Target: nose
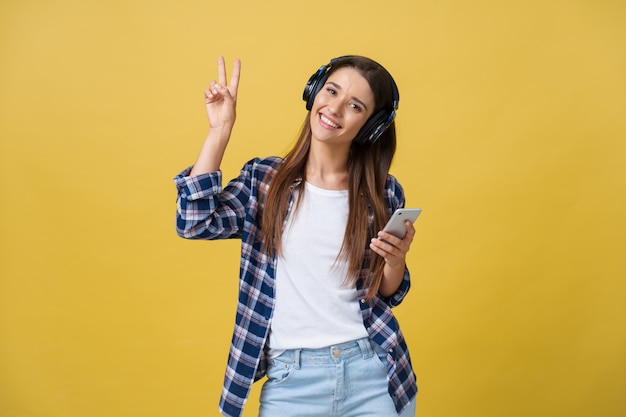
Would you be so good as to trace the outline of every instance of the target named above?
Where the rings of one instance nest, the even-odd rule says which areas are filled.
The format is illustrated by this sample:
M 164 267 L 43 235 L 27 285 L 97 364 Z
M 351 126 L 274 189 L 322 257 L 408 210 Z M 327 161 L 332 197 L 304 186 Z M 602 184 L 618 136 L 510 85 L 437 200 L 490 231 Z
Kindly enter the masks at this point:
M 329 113 L 336 115 L 339 113 L 342 106 L 341 100 L 337 97 L 333 97 L 332 99 L 328 101 L 327 106 Z

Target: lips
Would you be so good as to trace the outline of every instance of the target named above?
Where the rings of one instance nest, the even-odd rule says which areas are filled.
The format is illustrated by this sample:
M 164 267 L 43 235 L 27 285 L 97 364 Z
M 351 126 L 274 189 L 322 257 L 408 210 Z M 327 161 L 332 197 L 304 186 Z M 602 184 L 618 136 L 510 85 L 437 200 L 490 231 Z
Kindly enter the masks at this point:
M 320 119 L 320 124 L 324 127 L 334 129 L 339 129 L 341 126 L 322 114 L 320 112 L 319 121 Z

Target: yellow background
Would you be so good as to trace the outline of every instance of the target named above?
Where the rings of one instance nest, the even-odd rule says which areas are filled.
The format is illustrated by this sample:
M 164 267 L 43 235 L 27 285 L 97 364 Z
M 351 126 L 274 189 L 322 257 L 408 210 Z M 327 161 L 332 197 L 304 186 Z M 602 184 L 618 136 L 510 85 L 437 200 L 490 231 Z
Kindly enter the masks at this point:
M 237 124 L 222 170 L 230 179 L 248 158 L 286 152 L 306 115 L 301 92 L 310 74 L 334 56 L 361 53 L 382 62 L 394 75 L 400 87 L 399 150 L 392 169 L 407 190 L 407 205 L 424 208 L 409 260 L 413 278 L 413 291 L 396 311 L 408 340 L 420 387 L 418 417 L 626 416 L 626 48 L 626 2 L 605 0 L 509 1 L 284 1 L 4 0 L 0 6 L 0 417 L 215 416 L 235 310 L 238 268 L 238 242 L 185 242 L 174 233 L 175 190 L 172 176 L 193 162 L 207 129 L 201 92 L 216 75 L 216 56 L 243 60 Z M 256 384 L 244 416 L 256 416 L 259 388 Z

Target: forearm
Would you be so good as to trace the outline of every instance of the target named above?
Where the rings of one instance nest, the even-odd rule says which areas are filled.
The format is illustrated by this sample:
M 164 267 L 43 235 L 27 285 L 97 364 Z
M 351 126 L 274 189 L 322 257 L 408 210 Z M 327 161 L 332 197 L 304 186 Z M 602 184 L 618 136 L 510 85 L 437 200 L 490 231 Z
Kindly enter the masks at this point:
M 383 272 L 383 278 L 380 285 L 379 290 L 379 294 L 383 297 L 391 297 L 398 289 L 403 280 L 405 272 L 405 262 L 403 261 L 396 264 L 392 265 L 388 263 L 385 264 Z
M 205 140 L 195 163 L 190 173 L 191 176 L 218 171 L 226 148 L 229 141 L 233 126 L 230 125 L 219 128 L 211 128 Z

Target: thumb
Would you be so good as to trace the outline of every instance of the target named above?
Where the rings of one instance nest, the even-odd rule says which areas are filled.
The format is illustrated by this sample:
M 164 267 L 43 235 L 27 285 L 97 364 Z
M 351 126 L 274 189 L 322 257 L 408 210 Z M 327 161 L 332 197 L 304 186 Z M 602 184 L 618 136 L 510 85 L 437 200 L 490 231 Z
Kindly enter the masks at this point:
M 229 89 L 229 88 L 216 84 L 215 88 L 216 88 L 219 94 L 223 99 L 226 106 L 234 108 L 236 104 L 236 97 L 234 97 Z

